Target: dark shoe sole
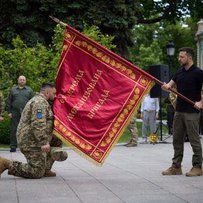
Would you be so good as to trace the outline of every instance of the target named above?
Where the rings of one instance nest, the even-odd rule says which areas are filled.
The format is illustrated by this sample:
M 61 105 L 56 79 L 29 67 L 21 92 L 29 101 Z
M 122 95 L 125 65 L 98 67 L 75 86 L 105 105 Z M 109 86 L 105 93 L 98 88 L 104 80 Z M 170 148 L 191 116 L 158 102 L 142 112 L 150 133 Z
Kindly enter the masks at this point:
M 11 148 L 10 151 L 11 152 L 16 152 L 16 149 L 15 148 Z

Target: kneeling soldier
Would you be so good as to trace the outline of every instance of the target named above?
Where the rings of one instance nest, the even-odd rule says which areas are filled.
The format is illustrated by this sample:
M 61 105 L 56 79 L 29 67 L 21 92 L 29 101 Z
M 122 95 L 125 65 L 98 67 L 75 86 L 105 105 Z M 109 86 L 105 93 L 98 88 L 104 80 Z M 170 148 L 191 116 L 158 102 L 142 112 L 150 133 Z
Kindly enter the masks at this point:
M 53 113 L 49 104 L 47 100 L 54 100 L 56 94 L 56 90 L 53 84 L 46 83 L 41 86 L 40 94 L 38 94 L 28 101 L 23 111 L 17 131 L 17 137 L 19 145 L 21 151 L 24 155 L 28 163 L 24 163 L 17 161 L 11 161 L 0 156 L 0 175 L 6 170 L 8 169 L 8 174 L 20 177 L 29 178 L 40 178 L 44 176 L 48 177 L 52 176 L 56 176 L 56 174 L 50 170 L 55 160 L 56 161 L 64 161 L 68 156 L 66 152 L 59 148 L 57 148 L 61 145 L 56 142 L 60 142 L 56 138 L 52 137 L 51 133 L 53 129 Z

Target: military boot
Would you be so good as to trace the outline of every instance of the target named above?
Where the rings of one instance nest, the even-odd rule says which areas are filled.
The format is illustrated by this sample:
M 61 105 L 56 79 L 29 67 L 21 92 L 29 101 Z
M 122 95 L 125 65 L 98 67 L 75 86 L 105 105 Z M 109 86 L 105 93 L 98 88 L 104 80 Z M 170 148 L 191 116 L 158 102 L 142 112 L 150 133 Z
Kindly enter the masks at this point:
M 132 140 L 131 140 L 127 143 L 123 145 L 126 146 L 130 144 L 131 144 Z
M 123 146 L 129 147 L 133 147 L 137 146 L 137 142 L 135 140 L 131 139 L 128 143 Z
M 137 143 L 132 141 L 132 142 L 127 143 L 125 146 L 128 147 L 136 147 L 137 145 Z
M 44 177 L 55 177 L 56 175 L 56 173 L 50 170 L 46 170 L 48 171 L 45 171 Z
M 7 169 L 9 169 L 9 164 L 10 166 L 11 161 L 2 157 L 0 157 L 0 177 L 2 173 Z
M 61 149 L 62 148 L 56 148 L 58 149 L 55 148 L 51 150 L 51 155 L 54 161 L 61 161 L 59 162 L 66 160 L 68 156 L 67 152 Z
M 187 178 L 188 177 L 197 176 L 202 176 L 203 174 L 202 169 L 197 167 L 193 167 L 190 171 L 186 173 Z
M 170 167 L 166 170 L 162 172 L 162 175 L 182 175 L 182 171 L 181 167 L 177 168 L 177 167 L 172 166 Z

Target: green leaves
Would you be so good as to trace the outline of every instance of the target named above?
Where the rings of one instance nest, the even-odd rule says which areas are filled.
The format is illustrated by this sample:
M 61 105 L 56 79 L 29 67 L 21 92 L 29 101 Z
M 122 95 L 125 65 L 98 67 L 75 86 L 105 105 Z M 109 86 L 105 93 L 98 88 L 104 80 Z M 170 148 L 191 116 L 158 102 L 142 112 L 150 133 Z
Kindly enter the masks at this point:
M 40 86 L 44 82 L 54 82 L 56 77 L 60 55 L 62 48 L 64 27 L 58 24 L 55 28 L 54 33 L 55 33 L 52 39 L 52 44 L 46 47 L 42 44 L 38 43 L 35 47 L 27 47 L 23 40 L 18 36 L 12 40 L 13 49 L 7 49 L 0 45 L 0 76 L 1 84 L 0 89 L 3 90 L 5 97 L 8 93 L 8 92 L 13 85 L 17 83 L 17 78 L 21 75 L 25 75 L 27 79 L 27 84 L 35 91 L 39 91 Z M 94 26 L 85 26 L 84 34 L 88 35 L 89 37 L 98 42 L 104 46 L 110 49 L 116 46 L 112 44 L 113 36 L 103 35 L 100 31 L 98 27 Z

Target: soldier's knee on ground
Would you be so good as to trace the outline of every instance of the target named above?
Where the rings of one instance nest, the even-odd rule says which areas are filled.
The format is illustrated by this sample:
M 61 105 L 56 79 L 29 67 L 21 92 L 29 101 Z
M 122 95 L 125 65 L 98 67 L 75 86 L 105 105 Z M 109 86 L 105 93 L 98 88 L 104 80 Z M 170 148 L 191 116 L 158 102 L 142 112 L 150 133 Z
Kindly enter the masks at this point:
M 32 173 L 29 178 L 28 176 L 27 178 L 35 179 L 39 179 L 43 177 L 45 173 L 45 169 L 38 169 L 40 170 L 36 170 L 35 173 Z
M 63 150 L 60 148 L 53 148 L 51 151 L 51 156 L 54 161 L 65 161 L 68 157 L 68 156 L 67 152 Z

